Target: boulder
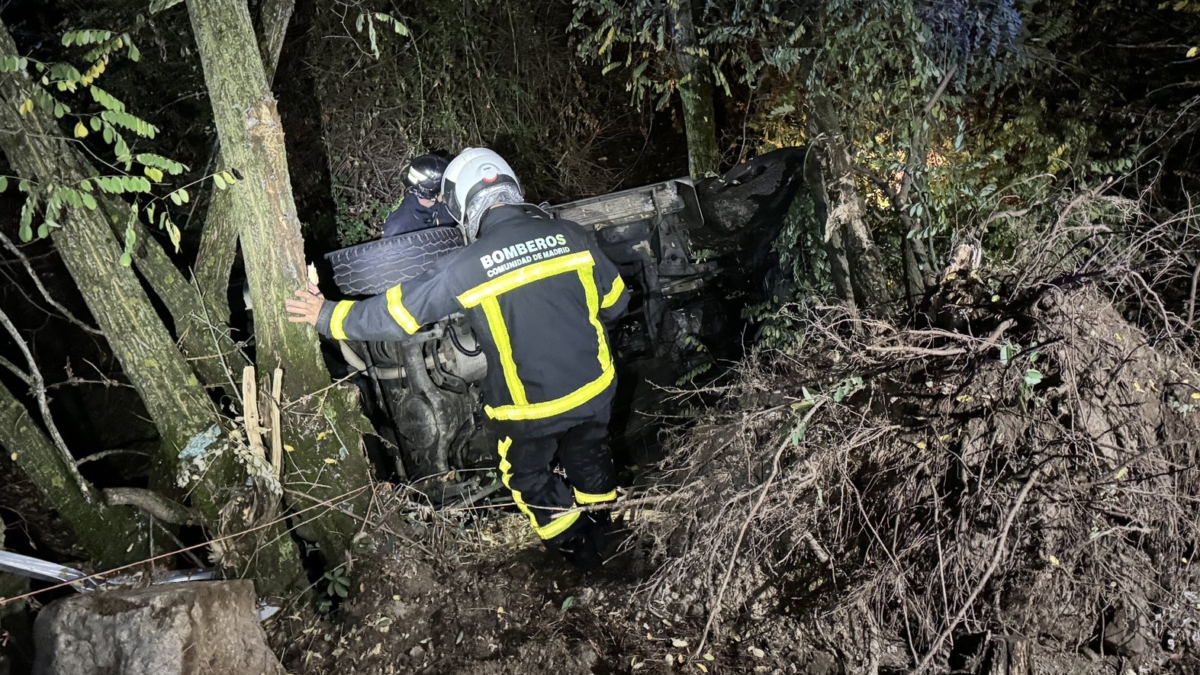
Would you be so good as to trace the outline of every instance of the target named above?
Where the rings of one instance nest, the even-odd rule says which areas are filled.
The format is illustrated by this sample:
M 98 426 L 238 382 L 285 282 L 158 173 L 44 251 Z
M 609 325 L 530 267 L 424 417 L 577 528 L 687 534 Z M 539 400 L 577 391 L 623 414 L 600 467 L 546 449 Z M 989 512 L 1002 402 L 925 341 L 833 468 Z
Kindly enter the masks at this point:
M 58 600 L 41 611 L 34 625 L 36 658 L 33 675 L 283 675 L 283 669 L 266 644 L 266 637 L 256 617 L 254 585 L 248 580 L 181 583 L 80 595 Z

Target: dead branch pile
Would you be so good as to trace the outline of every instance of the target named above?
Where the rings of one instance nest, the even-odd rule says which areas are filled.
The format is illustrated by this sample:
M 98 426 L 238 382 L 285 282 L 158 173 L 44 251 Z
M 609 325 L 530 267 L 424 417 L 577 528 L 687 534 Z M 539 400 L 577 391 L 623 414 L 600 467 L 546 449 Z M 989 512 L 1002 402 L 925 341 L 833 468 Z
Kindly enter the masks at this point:
M 930 304 L 932 321 L 904 326 L 861 320 L 841 308 L 789 308 L 808 328 L 792 350 L 763 351 L 747 361 L 716 407 L 671 441 L 665 469 L 681 495 L 665 518 L 641 525 L 641 534 L 652 540 L 661 568 L 645 593 L 660 608 L 705 622 L 701 648 L 726 629 L 788 632 L 791 641 L 819 646 L 865 672 L 938 666 L 939 672 L 1027 672 L 995 666 L 1030 638 L 1070 653 L 1118 654 L 1152 664 L 1200 653 L 1197 568 L 1200 426 L 1200 371 L 1182 336 L 1188 304 L 1187 289 L 1159 293 L 1153 278 L 1192 276 L 1180 243 L 1194 246 L 1190 233 L 1171 244 L 1157 225 L 1134 226 L 1135 234 L 1081 232 L 1073 201 L 1021 272 L 994 276 L 965 268 L 948 274 Z

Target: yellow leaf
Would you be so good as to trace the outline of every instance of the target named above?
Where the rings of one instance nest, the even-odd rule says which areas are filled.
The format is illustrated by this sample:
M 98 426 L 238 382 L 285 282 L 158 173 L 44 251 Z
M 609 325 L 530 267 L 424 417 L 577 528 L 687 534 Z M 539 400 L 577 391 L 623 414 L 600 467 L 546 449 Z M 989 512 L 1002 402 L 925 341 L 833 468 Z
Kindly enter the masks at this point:
M 1052 565 L 1056 566 L 1060 566 L 1060 561 L 1056 556 L 1052 555 L 1048 558 Z
M 284 444 L 286 445 L 283 446 L 286 451 L 290 453 L 295 451 L 295 449 L 293 446 Z
M 1188 50 L 1186 57 L 1188 58 L 1192 58 L 1196 56 L 1200 51 L 1200 47 L 1193 47 Z
M 997 293 L 997 295 L 993 295 L 991 299 L 992 302 L 998 302 L 1000 301 L 1000 297 Z
M 1123 339 L 1120 333 L 1114 333 L 1115 339 L 1118 341 L 1123 341 Z
M 956 396 L 956 401 L 960 403 L 968 403 L 972 401 L 973 397 L 969 395 L 965 395 Z
M 87 137 L 89 132 L 86 126 L 81 122 L 77 122 L 77 123 L 74 129 L 74 138 L 81 139 Z
M 11 455 L 11 460 L 14 462 L 16 462 L 18 456 L 16 452 L 13 452 Z
M 21 116 L 24 116 L 32 112 L 34 105 L 32 99 L 26 99 L 19 107 L 18 111 Z
M 1194 400 L 1200 400 L 1200 392 L 1193 392 L 1190 397 Z
M 1115 480 L 1123 480 L 1128 474 L 1128 467 L 1123 467 L 1118 470 L 1114 476 Z
M 1135 381 L 1134 383 L 1134 387 L 1135 391 L 1139 392 L 1143 392 L 1143 390 L 1139 382 Z
M 939 441 L 944 442 L 950 440 L 951 436 L 952 435 L 946 434 L 944 435 L 939 436 Z
M 673 638 L 672 643 L 673 647 L 681 649 L 688 647 L 688 642 L 685 640 L 677 638 Z
M 927 448 L 927 444 L 923 441 L 919 441 L 914 444 L 918 449 L 919 449 L 923 450 Z
M 704 673 L 707 673 L 708 671 L 707 667 L 703 664 L 697 663 L 696 665 L 699 670 Z
M 703 658 L 707 661 L 711 662 L 715 660 L 715 657 L 710 653 L 704 653 Z
M 337 463 L 337 460 L 332 458 L 325 458 L 324 461 L 326 464 L 333 465 Z
M 143 170 L 145 175 L 155 182 L 161 182 L 163 179 L 163 175 L 162 171 L 156 168 L 147 166 Z

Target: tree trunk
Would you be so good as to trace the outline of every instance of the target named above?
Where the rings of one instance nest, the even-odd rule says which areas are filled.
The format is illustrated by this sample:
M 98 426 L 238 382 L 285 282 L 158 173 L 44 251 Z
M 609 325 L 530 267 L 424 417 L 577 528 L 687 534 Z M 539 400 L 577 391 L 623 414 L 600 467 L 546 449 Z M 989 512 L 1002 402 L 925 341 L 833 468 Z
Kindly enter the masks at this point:
M 187 0 L 188 7 L 204 71 L 225 162 L 240 172 L 244 179 L 229 190 L 254 304 L 258 372 L 268 378 L 277 366 L 284 370 L 284 398 L 288 401 L 286 437 L 294 449 L 288 456 L 287 482 L 319 500 L 338 499 L 371 482 L 362 448 L 360 430 L 368 427 L 347 388 L 331 388 L 314 330 L 287 322 L 284 301 L 307 283 L 303 243 L 288 174 L 283 131 L 255 42 L 246 0 Z M 327 559 L 340 560 L 355 530 L 354 520 L 332 509 L 328 515 L 311 523 L 305 534 L 316 539 Z M 366 498 L 361 491 L 348 507 L 361 514 L 366 510 Z M 312 395 L 325 390 L 318 402 Z
M 717 142 L 712 80 L 704 59 L 695 53 L 699 46 L 695 32 L 691 0 L 678 0 L 674 7 L 668 2 L 668 19 L 670 23 L 672 43 L 681 83 L 679 87 L 682 102 L 687 140 L 690 176 L 699 179 L 716 173 L 720 162 L 720 156 Z
M 99 566 L 107 568 L 143 559 L 149 553 L 147 529 L 131 511 L 107 506 L 101 499 L 99 492 L 70 467 L 25 408 L 6 387 L 0 385 L 0 444 L 29 478 L 46 500 L 46 504 L 54 509 L 71 528 L 81 549 Z
M 853 160 L 840 125 L 840 120 L 831 100 L 825 97 L 817 97 L 813 102 L 813 120 L 819 132 L 826 155 L 831 181 L 830 188 L 835 198 L 827 223 L 826 241 L 830 241 L 837 235 L 841 235 L 849 265 L 849 274 L 855 300 L 861 308 L 869 308 L 888 301 L 882 259 L 864 219 L 866 204 L 855 183 Z
M 51 238 L 125 373 L 139 394 L 163 439 L 156 473 L 169 476 L 172 484 L 181 462 L 180 453 L 196 438 L 219 421 L 208 395 L 175 345 L 133 270 L 119 265 L 121 250 L 103 209 L 90 210 L 82 207 L 65 210 L 62 227 L 52 231 Z M 0 145 L 17 174 L 28 181 L 48 186 L 75 185 L 89 176 L 91 168 L 63 139 L 55 121 L 36 109 L 22 116 L 17 110 L 22 102 L 31 98 L 34 85 L 25 71 L 0 76 Z M 227 452 L 216 457 L 190 494 L 211 532 L 219 531 L 228 487 L 235 477 L 232 454 Z M 286 589 L 274 583 L 291 584 L 304 576 L 286 534 L 273 538 L 278 544 L 264 547 L 243 559 L 252 561 L 265 591 L 282 593 Z M 0 20 L 0 57 L 19 55 L 5 25 Z
M 230 274 L 236 258 L 238 237 L 237 226 L 231 215 L 233 195 L 230 191 L 213 189 L 201 235 L 200 243 L 193 273 L 196 285 L 203 297 L 204 305 L 213 320 L 228 324 L 230 313 L 228 294 Z M 273 79 L 289 23 L 295 7 L 295 0 L 265 0 L 260 11 L 261 36 L 259 43 L 260 53 L 269 82 Z M 215 163 L 219 171 L 228 168 L 222 155 Z M 242 373 L 240 367 L 236 374 Z
M 809 152 L 806 157 L 804 169 L 805 181 L 814 202 L 814 214 L 817 225 L 821 230 L 814 239 L 823 242 L 836 295 L 844 302 L 853 303 L 854 297 L 850 277 L 849 265 L 839 230 L 829 226 L 828 222 L 830 210 L 825 178 L 819 158 L 815 152 Z M 812 129 L 814 125 L 810 124 L 810 136 L 815 136 Z

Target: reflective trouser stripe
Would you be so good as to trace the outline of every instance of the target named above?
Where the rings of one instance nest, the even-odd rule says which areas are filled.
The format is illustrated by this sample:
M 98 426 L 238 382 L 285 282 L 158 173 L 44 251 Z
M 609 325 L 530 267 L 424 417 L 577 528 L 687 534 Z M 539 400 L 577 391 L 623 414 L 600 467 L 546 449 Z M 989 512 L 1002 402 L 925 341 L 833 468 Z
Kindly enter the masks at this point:
M 332 337 L 337 340 L 346 340 L 347 338 L 344 329 L 344 322 L 349 312 L 355 303 L 352 301 L 344 300 L 337 303 L 331 316 L 330 323 L 330 332 Z
M 539 525 L 537 518 L 530 507 L 524 500 L 521 491 L 511 488 L 512 466 L 506 457 L 513 441 L 510 437 L 498 441 L 498 452 L 501 460 L 499 466 L 501 470 L 502 482 L 510 490 L 517 508 L 528 517 L 532 528 L 538 536 L 544 540 L 549 540 L 567 531 L 578 519 L 580 515 L 578 512 L 567 514 L 556 518 L 552 517 L 546 525 Z
M 588 505 L 597 504 L 615 501 L 617 497 L 617 493 L 615 489 L 603 494 L 595 494 L 583 492 L 574 488 L 574 495 L 576 503 L 580 505 Z

